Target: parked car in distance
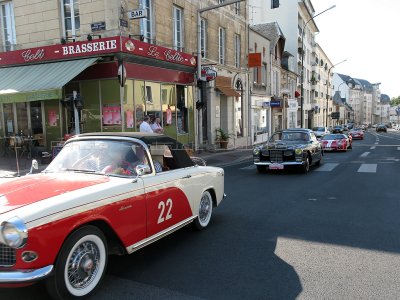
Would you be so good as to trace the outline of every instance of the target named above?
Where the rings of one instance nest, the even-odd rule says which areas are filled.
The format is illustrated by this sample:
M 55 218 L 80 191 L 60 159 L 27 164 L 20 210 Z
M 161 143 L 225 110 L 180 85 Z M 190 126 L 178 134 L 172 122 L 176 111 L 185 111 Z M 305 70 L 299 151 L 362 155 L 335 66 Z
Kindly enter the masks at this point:
M 312 129 L 317 138 L 321 138 L 324 135 L 330 133 L 327 127 L 315 127 Z
M 360 128 L 354 128 L 356 129 L 351 129 L 349 132 L 349 136 L 353 137 L 351 138 L 354 139 L 362 139 L 360 140 L 364 139 L 364 131 Z
M 335 126 L 332 128 L 331 134 L 332 133 L 343 133 L 343 127 L 339 125 Z
M 352 138 L 344 134 L 327 134 L 329 135 L 325 135 L 321 140 L 321 143 L 324 151 L 347 151 L 347 149 L 352 149 Z
M 55 299 L 76 299 L 87 298 L 99 285 L 105 273 L 109 254 L 123 255 L 132 253 L 191 223 L 198 229 L 204 229 L 209 225 L 214 207 L 218 206 L 224 198 L 224 169 L 215 167 L 200 166 L 191 159 L 183 145 L 166 135 L 150 133 L 89 133 L 78 135 L 66 141 L 64 147 L 43 172 L 25 176 L 0 184 L 0 287 L 15 285 L 19 286 L 28 285 L 44 279 L 49 293 Z
M 299 167 L 305 174 L 309 171 L 312 164 L 318 165 L 321 163 L 323 156 L 323 151 L 320 143 L 312 130 L 308 129 L 295 128 L 275 132 L 266 143 L 255 146 L 253 150 L 253 161 L 257 168 L 258 172 L 265 172 L 267 169 L 272 170 L 280 170 L 292 166 Z
M 376 127 L 376 132 L 387 132 L 387 127 L 383 124 L 378 124 Z

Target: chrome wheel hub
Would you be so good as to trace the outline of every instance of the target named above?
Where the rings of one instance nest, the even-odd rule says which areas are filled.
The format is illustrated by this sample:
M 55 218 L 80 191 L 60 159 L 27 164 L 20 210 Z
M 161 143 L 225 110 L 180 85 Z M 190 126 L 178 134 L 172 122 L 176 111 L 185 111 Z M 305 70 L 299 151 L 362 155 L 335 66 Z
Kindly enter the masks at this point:
M 87 287 L 93 280 L 96 276 L 98 271 L 100 260 L 100 253 L 97 245 L 92 242 L 85 242 L 81 244 L 74 250 L 68 263 L 68 279 L 72 287 L 79 289 Z

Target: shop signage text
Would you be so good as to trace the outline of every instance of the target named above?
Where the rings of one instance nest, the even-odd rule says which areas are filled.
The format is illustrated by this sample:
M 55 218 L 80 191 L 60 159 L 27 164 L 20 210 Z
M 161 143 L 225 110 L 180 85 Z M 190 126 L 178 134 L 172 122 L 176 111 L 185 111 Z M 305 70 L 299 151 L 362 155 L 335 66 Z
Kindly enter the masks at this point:
M 22 57 L 26 63 L 27 62 L 36 60 L 40 60 L 44 58 L 45 54 L 45 50 L 43 49 L 39 49 L 35 52 L 31 52 L 33 51 L 30 49 L 27 50 L 22 52 Z
M 119 52 L 123 52 L 131 54 L 188 66 L 193 67 L 196 65 L 196 60 L 193 55 L 181 52 L 168 48 L 125 37 L 117 36 L 102 38 L 90 41 L 85 41 L 73 42 L 65 44 L 61 44 L 4 52 L 0 52 L 0 66 L 21 65 L 31 63 L 41 63 L 66 59 L 81 58 L 86 58 L 95 56 L 115 54 Z
M 138 10 L 128 11 L 127 14 L 129 19 L 147 18 L 147 10 L 145 9 L 136 9 Z
M 80 44 L 75 45 L 65 46 L 62 47 L 63 51 L 63 55 L 71 55 L 85 53 L 97 52 L 111 50 L 116 50 L 117 48 L 117 41 L 115 40 L 104 41 L 96 42 L 91 42 Z

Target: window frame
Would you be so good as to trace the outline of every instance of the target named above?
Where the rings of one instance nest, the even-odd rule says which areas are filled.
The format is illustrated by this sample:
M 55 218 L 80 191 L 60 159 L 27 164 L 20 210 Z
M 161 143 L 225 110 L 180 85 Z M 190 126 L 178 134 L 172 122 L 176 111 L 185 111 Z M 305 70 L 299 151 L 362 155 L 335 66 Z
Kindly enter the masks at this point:
M 241 36 L 239 34 L 235 34 L 235 46 L 234 44 L 235 50 L 235 66 L 236 68 L 240 68 L 241 64 Z
M 79 35 L 80 31 L 80 23 L 79 4 L 79 0 L 60 0 L 62 17 L 63 23 L 63 32 L 65 38 L 66 38 L 70 37 L 74 39 Z M 66 4 L 70 6 L 70 13 L 68 17 L 66 12 L 65 8 Z M 71 25 L 71 29 L 67 28 L 67 19 L 70 19 Z M 78 8 L 76 11 L 75 7 L 77 4 Z M 78 19 L 78 26 L 77 28 L 77 24 L 76 19 Z M 77 15 L 75 13 L 77 10 Z M 72 18 L 72 13 L 74 14 Z M 70 36 L 69 32 L 71 32 Z
M 11 51 L 16 50 L 16 38 L 15 19 L 13 1 L 8 1 L 0 3 L 0 20 L 1 28 L 2 43 L 4 51 Z M 10 33 L 6 33 L 9 28 Z M 8 7 L 8 13 L 6 10 Z M 5 23 L 8 23 L 6 27 Z M 10 36 L 10 38 L 6 37 Z
M 147 18 L 141 18 L 140 21 L 140 32 L 143 37 L 144 37 L 144 41 L 148 43 L 151 43 L 153 39 L 153 1 L 151 0 L 140 0 L 139 6 L 141 9 L 145 9 L 147 12 Z
M 184 29 L 183 14 L 183 9 L 180 7 L 174 5 L 173 8 L 173 46 L 174 50 L 181 51 L 185 50 L 184 49 L 184 42 L 183 37 L 184 37 L 183 33 Z M 179 16 L 178 14 L 179 11 Z
M 207 28 L 208 26 L 207 19 L 201 18 L 200 25 L 200 51 L 203 59 L 207 57 Z
M 218 62 L 223 65 L 226 63 L 225 56 L 226 38 L 226 32 L 225 28 L 221 27 L 219 27 L 218 42 Z

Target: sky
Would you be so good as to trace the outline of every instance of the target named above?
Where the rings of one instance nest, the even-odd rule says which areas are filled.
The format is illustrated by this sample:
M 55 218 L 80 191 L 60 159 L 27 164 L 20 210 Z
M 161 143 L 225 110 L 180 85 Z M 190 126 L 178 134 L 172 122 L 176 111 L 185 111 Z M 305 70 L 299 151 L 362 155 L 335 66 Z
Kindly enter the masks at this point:
M 335 4 L 336 7 L 321 14 L 314 19 L 320 32 L 316 36 L 316 40 L 333 64 L 340 62 L 346 59 L 348 60 L 334 67 L 333 72 L 348 75 L 354 78 L 364 79 L 372 83 L 381 83 L 380 90 L 382 94 L 387 94 L 391 99 L 400 96 L 400 23 L 399 19 L 400 7 L 400 0 L 311 0 L 316 15 Z

